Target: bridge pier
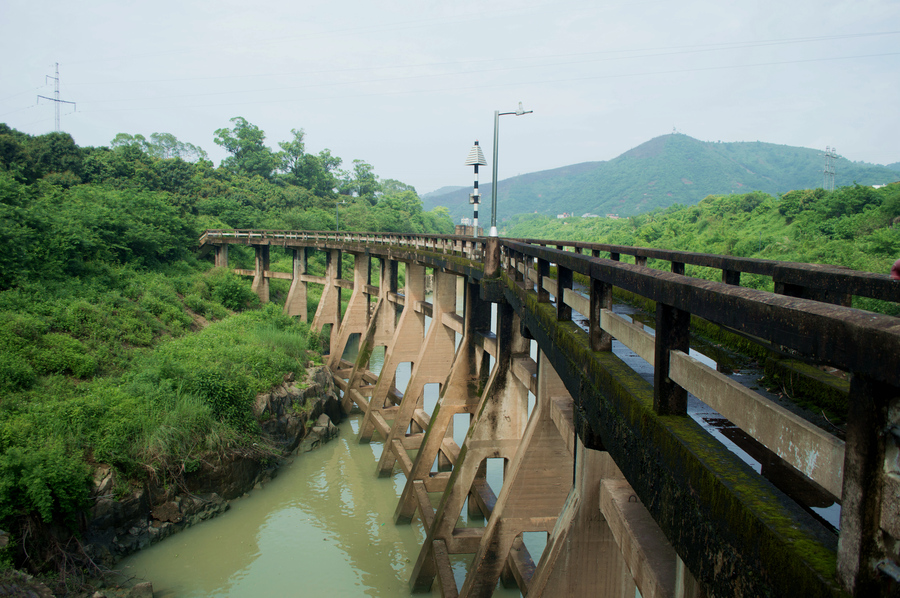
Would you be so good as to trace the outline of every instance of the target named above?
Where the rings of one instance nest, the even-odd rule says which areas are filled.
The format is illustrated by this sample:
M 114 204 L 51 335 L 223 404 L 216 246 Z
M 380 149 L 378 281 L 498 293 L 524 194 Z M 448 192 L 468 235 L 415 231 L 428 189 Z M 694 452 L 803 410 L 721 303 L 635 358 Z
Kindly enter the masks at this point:
M 302 279 L 307 275 L 308 257 L 306 248 L 296 248 L 292 250 L 293 257 L 292 260 L 292 281 L 284 307 L 284 313 L 290 316 L 299 316 L 302 322 L 308 322 L 307 291 L 307 283 Z
M 214 263 L 215 267 L 228 268 L 228 245 L 217 245 L 214 250 L 215 254 Z
M 485 342 L 483 347 L 496 361 L 478 404 L 476 412 L 438 507 L 433 516 L 425 515 L 422 519 L 431 520 L 427 536 L 413 570 L 410 583 L 412 591 L 427 591 L 432 585 L 435 575 L 439 574 L 444 595 L 455 595 L 455 590 L 449 594 L 447 585 L 452 579 L 448 554 L 477 553 L 486 528 L 457 528 L 456 525 L 467 497 L 474 493 L 488 516 L 492 513 L 497 500 L 493 492 L 477 475 L 485 459 L 504 459 L 507 473 L 519 447 L 527 419 L 528 387 L 515 377 L 511 361 L 513 355 L 527 355 L 528 341 L 521 337 L 516 317 L 508 305 L 498 305 L 496 342 L 492 343 Z M 492 592 L 512 544 L 508 537 L 502 537 L 503 562 L 494 563 L 486 574 L 493 577 Z M 419 509 L 429 510 L 431 505 L 423 497 L 418 504 Z M 437 432 L 442 439 L 445 435 L 431 428 L 430 433 Z
M 389 437 L 389 427 L 385 418 L 385 409 L 400 403 L 401 397 L 395 386 L 396 370 L 401 363 L 412 362 L 417 358 L 425 335 L 425 313 L 422 307 L 425 297 L 425 267 L 409 261 L 406 265 L 406 286 L 403 301 L 404 305 L 386 353 L 384 362 L 358 433 L 358 441 L 368 443 L 377 427 L 383 438 Z
M 253 245 L 255 252 L 255 265 L 253 283 L 252 281 L 251 290 L 256 293 L 262 303 L 269 303 L 269 280 L 267 275 L 270 267 L 270 246 L 267 244 Z
M 384 446 L 395 447 L 395 450 L 383 450 L 377 469 L 379 476 L 388 476 L 393 470 L 398 454 L 402 458 L 405 451 L 409 448 L 419 450 L 420 444 L 405 443 L 408 427 L 420 425 L 414 420 L 414 412 L 423 406 L 425 385 L 431 383 L 445 383 L 450 370 L 455 352 L 456 331 L 443 325 L 444 318 L 456 313 L 456 291 L 455 276 L 435 270 L 431 322 L 424 342 L 418 341 L 420 348 L 413 364 L 409 381 Z M 416 339 L 408 339 L 415 345 Z
M 331 344 L 329 357 L 325 365 L 334 370 L 340 366 L 341 359 L 350 338 L 354 334 L 361 334 L 365 332 L 370 315 L 369 306 L 369 296 L 367 289 L 368 257 L 362 254 L 354 253 L 353 284 L 351 295 L 345 312 L 337 326 L 337 341 Z M 338 292 L 334 297 L 339 303 L 340 297 Z M 336 337 L 332 333 L 332 338 Z
M 321 331 L 325 325 L 331 324 L 329 347 L 335 347 L 337 343 L 340 321 L 340 288 L 339 284 L 340 276 L 341 250 L 332 249 L 326 252 L 326 268 L 324 285 L 315 316 L 313 325 L 314 329 Z

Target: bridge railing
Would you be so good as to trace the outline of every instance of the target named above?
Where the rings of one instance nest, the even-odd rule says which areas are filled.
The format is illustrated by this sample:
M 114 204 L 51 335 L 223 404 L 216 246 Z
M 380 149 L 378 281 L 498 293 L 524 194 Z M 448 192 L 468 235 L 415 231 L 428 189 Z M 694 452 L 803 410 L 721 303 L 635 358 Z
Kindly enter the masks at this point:
M 261 244 L 271 245 L 334 244 L 348 244 L 382 246 L 389 246 L 447 254 L 454 254 L 479 262 L 483 261 L 486 238 L 455 235 L 434 235 L 374 232 L 265 230 L 257 229 L 211 229 L 204 232 L 200 239 L 201 246 L 218 242 L 252 245 Z
M 886 462 L 884 456 L 898 450 L 893 428 L 900 391 L 900 318 L 812 300 L 779 295 L 729 284 L 703 280 L 595 256 L 601 248 L 584 243 L 574 251 L 541 246 L 550 242 L 530 243 L 502 240 L 502 258 L 507 274 L 540 302 L 549 303 L 556 296 L 557 321 L 571 321 L 573 308 L 588 321 L 588 335 L 591 351 L 610 351 L 613 336 L 653 366 L 653 408 L 658 415 L 685 415 L 690 392 L 835 497 L 842 504 L 838 570 L 848 584 L 880 554 L 870 540 L 883 534 L 900 539 L 896 502 L 899 488 L 896 463 Z M 688 356 L 691 315 L 784 347 L 811 362 L 835 367 L 851 375 L 845 442 Z M 655 336 L 611 312 L 613 286 L 657 302 Z M 757 264 L 755 272 L 788 273 L 811 276 L 815 279 L 872 280 L 864 273 L 791 265 Z M 640 252 L 631 250 L 642 257 L 712 263 L 704 257 L 653 251 Z M 573 290 L 573 273 L 588 277 L 590 284 L 587 297 Z M 720 267 L 737 268 L 745 266 L 721 257 Z M 550 264 L 556 264 L 556 278 L 550 277 Z M 854 290 L 878 289 L 861 283 Z M 872 294 L 894 297 L 894 287 L 887 293 Z M 587 247 L 594 255 L 581 254 Z
M 584 242 L 558 241 L 539 239 L 515 239 L 515 241 L 531 245 L 545 246 L 597 257 L 603 256 L 618 262 L 624 255 L 633 257 L 636 265 L 646 266 L 648 259 L 668 261 L 673 273 L 685 274 L 685 265 L 721 270 L 721 281 L 739 286 L 742 273 L 764 276 L 773 279 L 775 293 L 849 306 L 852 296 L 858 296 L 900 303 L 900 286 L 886 274 L 862 272 L 839 266 L 816 264 L 808 264 L 683 251 Z
M 808 264 L 672 250 L 583 242 L 537 239 L 511 239 L 516 242 L 541 247 L 554 247 L 559 250 L 595 257 L 608 256 L 611 261 L 621 261 L 623 255 L 633 257 L 636 265 L 645 266 L 649 260 L 668 261 L 673 273 L 684 274 L 687 265 L 720 270 L 722 282 L 740 286 L 742 273 L 772 278 L 775 293 L 790 296 L 849 306 L 854 295 L 889 302 L 900 303 L 900 285 L 885 274 L 863 272 L 832 265 Z M 309 242 L 318 243 L 353 243 L 402 246 L 445 253 L 453 253 L 479 261 L 483 260 L 486 238 L 454 235 L 422 235 L 372 232 L 351 232 L 244 229 L 215 229 L 206 231 L 200 239 L 200 245 L 217 240 L 241 244 L 284 244 Z

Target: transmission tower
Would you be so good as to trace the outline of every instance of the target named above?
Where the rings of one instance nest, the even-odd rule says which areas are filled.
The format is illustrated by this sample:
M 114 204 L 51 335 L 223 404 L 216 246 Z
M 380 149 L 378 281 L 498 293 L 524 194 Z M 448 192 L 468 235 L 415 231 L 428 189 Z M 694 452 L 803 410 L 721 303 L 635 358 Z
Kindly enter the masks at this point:
M 60 95 L 59 84 L 60 81 L 58 63 L 55 63 L 55 76 L 51 76 L 47 75 L 45 79 L 53 79 L 55 82 L 55 97 L 51 98 L 46 96 L 38 95 L 38 100 L 42 98 L 56 103 L 55 118 L 55 128 L 56 132 L 60 132 L 60 104 L 63 103 L 71 104 L 75 107 L 75 102 L 61 100 L 59 96 Z
M 825 158 L 824 179 L 823 188 L 827 191 L 834 191 L 835 183 L 835 160 L 839 157 L 836 152 L 836 148 L 832 147 L 826 146 Z

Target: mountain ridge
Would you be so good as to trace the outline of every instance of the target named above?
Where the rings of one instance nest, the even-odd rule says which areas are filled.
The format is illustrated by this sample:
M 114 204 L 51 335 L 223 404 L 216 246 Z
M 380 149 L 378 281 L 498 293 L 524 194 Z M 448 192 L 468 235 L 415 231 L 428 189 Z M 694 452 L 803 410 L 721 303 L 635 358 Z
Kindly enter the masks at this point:
M 674 133 L 653 138 L 608 161 L 585 162 L 521 175 L 501 181 L 498 190 L 498 212 L 500 221 L 516 214 L 531 213 L 554 215 L 564 212 L 578 216 L 585 214 L 630 216 L 675 204 L 694 205 L 706 196 L 742 192 L 761 191 L 774 195 L 797 189 L 822 187 L 824 182 L 824 156 L 819 150 L 754 141 L 744 142 L 704 142 L 682 134 Z M 856 183 L 867 185 L 893 182 L 899 179 L 896 167 L 869 164 L 838 158 L 835 164 L 835 186 L 844 186 Z M 472 209 L 468 201 L 469 188 L 463 188 L 445 193 L 434 192 L 422 197 L 427 210 L 439 205 L 446 206 L 455 220 L 472 215 Z M 482 198 L 490 198 L 491 183 L 481 185 Z

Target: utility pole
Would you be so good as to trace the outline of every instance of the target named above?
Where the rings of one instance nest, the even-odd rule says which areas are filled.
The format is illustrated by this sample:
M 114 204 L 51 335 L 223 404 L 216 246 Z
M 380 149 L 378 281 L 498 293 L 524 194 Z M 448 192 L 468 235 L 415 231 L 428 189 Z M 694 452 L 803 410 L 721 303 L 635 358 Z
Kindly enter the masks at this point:
M 61 100 L 59 96 L 60 95 L 59 84 L 60 81 L 58 63 L 55 63 L 55 76 L 51 76 L 47 75 L 45 79 L 53 79 L 55 82 L 55 96 L 54 98 L 38 95 L 38 100 L 41 98 L 56 102 L 55 119 L 55 131 L 60 133 L 60 104 L 63 103 L 71 104 L 75 107 L 75 102 Z
M 835 181 L 835 160 L 839 157 L 834 147 L 826 146 L 825 158 L 824 179 L 823 188 L 827 191 L 834 191 Z

